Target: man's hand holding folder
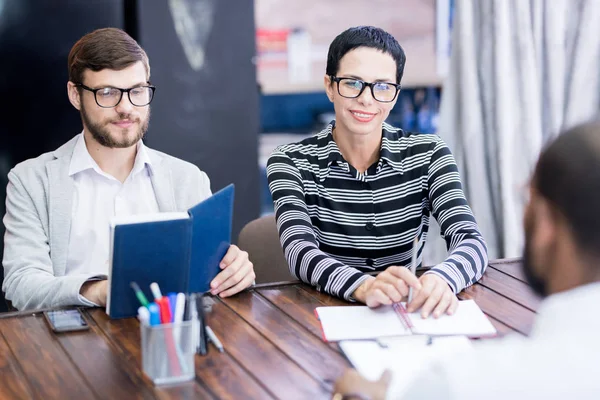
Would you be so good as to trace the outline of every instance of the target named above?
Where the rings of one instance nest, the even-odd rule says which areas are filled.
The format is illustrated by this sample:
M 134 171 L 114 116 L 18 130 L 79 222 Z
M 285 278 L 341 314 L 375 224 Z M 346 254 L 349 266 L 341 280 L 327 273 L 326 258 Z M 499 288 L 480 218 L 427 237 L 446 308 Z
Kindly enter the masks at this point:
M 210 287 L 211 294 L 226 297 L 233 295 L 239 292 L 252 284 L 256 277 L 252 264 L 249 259 L 247 252 L 241 250 L 235 245 L 231 245 L 219 265 L 222 270 L 211 282 Z
M 109 266 L 109 290 L 105 309 L 111 318 L 121 318 L 135 316 L 139 304 L 129 286 L 130 281 L 136 281 L 143 288 L 155 281 L 168 293 L 204 293 L 209 291 L 214 295 L 224 297 L 234 295 L 252 284 L 255 278 L 253 264 L 249 261 L 248 254 L 231 243 L 231 231 L 234 191 L 233 184 L 223 189 L 184 212 L 164 213 L 116 217 L 111 222 L 111 262 Z

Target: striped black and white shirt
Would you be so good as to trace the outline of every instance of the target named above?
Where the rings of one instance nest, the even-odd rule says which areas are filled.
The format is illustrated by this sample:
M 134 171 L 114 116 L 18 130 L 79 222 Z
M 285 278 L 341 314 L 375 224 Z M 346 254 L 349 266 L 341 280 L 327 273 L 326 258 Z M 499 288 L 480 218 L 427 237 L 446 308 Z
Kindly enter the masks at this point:
M 430 212 L 437 220 L 449 251 L 447 259 L 426 272 L 440 275 L 456 293 L 480 279 L 487 265 L 487 248 L 463 192 L 455 160 L 446 144 L 437 135 L 408 133 L 383 123 L 380 159 L 363 174 L 358 171 L 344 159 L 332 135 L 335 121 L 317 135 L 297 143 L 279 146 L 270 156 L 267 167 L 269 186 L 273 198 L 280 239 L 292 274 L 321 291 L 350 300 L 353 292 L 367 277 L 364 272 L 384 270 L 391 265 L 406 266 L 410 264 L 413 239 L 419 238 L 418 266 L 421 266 L 421 254 L 428 232 Z

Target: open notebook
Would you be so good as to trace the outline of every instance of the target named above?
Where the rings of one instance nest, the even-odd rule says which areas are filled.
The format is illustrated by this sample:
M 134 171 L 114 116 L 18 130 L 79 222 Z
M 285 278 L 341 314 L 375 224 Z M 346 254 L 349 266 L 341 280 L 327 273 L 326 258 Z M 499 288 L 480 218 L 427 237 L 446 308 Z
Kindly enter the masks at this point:
M 437 360 L 455 356 L 461 352 L 468 351 L 472 346 L 469 340 L 465 336 L 437 337 L 431 340 L 426 336 L 419 335 L 379 339 L 375 341 L 369 340 L 360 340 L 342 341 L 338 344 L 347 358 L 362 376 L 373 381 L 379 379 L 384 370 L 389 369 L 392 373 L 392 379 L 388 393 L 388 398 L 400 398 L 410 384 L 420 373 Z
M 112 218 L 110 228 L 110 261 L 108 279 L 108 289 L 106 313 L 112 318 L 134 317 L 140 304 L 130 286 L 132 281 L 136 281 L 148 299 L 152 298 L 149 289 L 151 283 L 156 282 L 164 293 L 174 292 L 195 293 L 208 291 L 210 282 L 220 271 L 219 263 L 230 247 L 234 194 L 234 185 L 229 185 L 184 212 L 172 213 L 157 213 Z
M 323 339 L 327 341 L 334 341 L 354 339 L 371 339 L 381 337 L 417 334 L 441 336 L 462 335 L 473 337 L 492 336 L 496 334 L 496 330 L 473 300 L 460 301 L 456 312 L 452 316 L 444 315 L 435 320 L 432 316 L 424 320 L 419 313 L 406 313 L 403 302 L 374 309 L 364 306 L 316 307 L 315 313 L 321 324 Z

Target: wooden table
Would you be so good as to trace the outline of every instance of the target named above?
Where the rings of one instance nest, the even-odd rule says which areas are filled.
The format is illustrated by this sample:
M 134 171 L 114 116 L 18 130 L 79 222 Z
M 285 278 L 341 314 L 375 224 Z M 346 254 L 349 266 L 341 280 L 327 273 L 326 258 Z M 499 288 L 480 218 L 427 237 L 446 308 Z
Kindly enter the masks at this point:
M 336 344 L 323 343 L 313 310 L 316 306 L 349 304 L 320 293 L 299 282 L 260 285 L 227 300 L 215 299 L 207 321 L 224 344 L 225 352 L 220 354 L 211 346 L 208 356 L 196 356 L 196 379 L 188 383 L 166 388 L 155 388 L 141 372 L 140 335 L 138 322 L 134 319 L 111 321 L 101 309 L 88 309 L 84 311 L 91 326 L 89 331 L 55 335 L 49 329 L 41 313 L 10 313 L 0 316 L 0 399 L 17 398 L 83 398 L 87 399 L 156 398 L 309 399 L 330 398 L 332 383 L 349 365 Z M 518 260 L 500 260 L 491 263 L 483 279 L 477 284 L 461 293 L 459 298 L 474 298 L 502 335 L 511 332 L 528 334 L 539 300 L 525 283 Z

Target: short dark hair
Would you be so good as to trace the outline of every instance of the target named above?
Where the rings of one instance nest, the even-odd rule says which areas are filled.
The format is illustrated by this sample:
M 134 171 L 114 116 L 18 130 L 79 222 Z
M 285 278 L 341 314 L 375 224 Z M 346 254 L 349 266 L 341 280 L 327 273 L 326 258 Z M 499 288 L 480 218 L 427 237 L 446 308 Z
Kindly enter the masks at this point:
M 569 225 L 580 250 L 588 255 L 595 257 L 600 257 L 600 119 L 573 127 L 564 132 L 543 151 L 539 158 L 532 181 L 532 186 L 541 196 L 547 200 L 562 214 Z
M 330 45 L 327 59 L 326 74 L 329 76 L 336 76 L 339 68 L 339 64 L 344 55 L 350 51 L 359 47 L 366 47 L 376 49 L 391 56 L 396 63 L 397 68 L 396 75 L 396 84 L 400 83 L 403 75 L 406 58 L 404 51 L 397 41 L 393 36 L 382 29 L 370 26 L 360 26 L 348 29 L 337 36 Z
M 93 71 L 99 71 L 105 69 L 120 70 L 124 69 L 137 62 L 142 62 L 147 72 L 147 81 L 150 77 L 150 70 L 149 61 L 146 53 L 136 41 L 125 32 L 120 29 L 114 28 L 102 28 L 94 31 L 85 35 L 75 43 L 70 52 L 68 58 L 69 80 L 74 83 L 82 83 L 84 73 L 87 68 Z

